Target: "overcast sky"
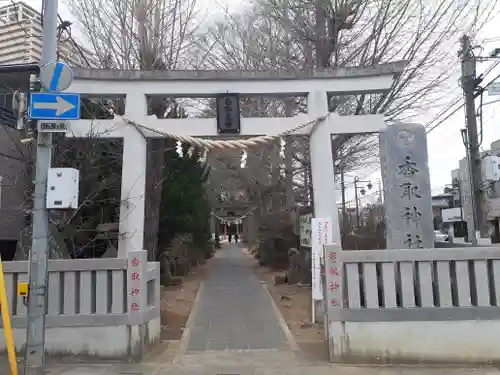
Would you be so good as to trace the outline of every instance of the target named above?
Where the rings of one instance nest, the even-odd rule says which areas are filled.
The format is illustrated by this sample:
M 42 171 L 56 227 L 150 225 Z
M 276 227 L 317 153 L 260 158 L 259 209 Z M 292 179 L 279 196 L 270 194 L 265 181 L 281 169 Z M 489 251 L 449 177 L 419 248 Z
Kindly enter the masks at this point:
M 241 8 L 242 1 L 234 0 L 197 0 L 197 4 L 201 11 L 205 13 L 207 10 L 211 13 L 215 13 L 227 6 L 231 10 L 237 10 Z M 59 1 L 59 13 L 63 19 L 71 19 L 71 14 L 68 10 L 63 1 Z M 21 0 L 36 9 L 41 9 L 42 0 Z M 6 5 L 12 2 L 9 0 L 0 0 L 0 4 Z M 248 0 L 243 1 L 248 4 L 252 3 Z M 208 3 L 211 6 L 207 6 Z
M 428 148 L 432 190 L 433 196 L 442 192 L 445 185 L 451 183 L 450 171 L 458 168 L 458 161 L 465 157 L 465 148 L 461 140 L 460 129 L 465 128 L 465 118 L 464 109 L 460 108 L 456 113 L 444 121 L 428 134 Z M 488 105 L 483 107 L 483 125 L 484 129 L 482 150 L 489 150 L 491 142 L 500 139 L 500 102 Z M 474 43 L 483 45 L 483 51 L 479 55 L 486 56 L 496 47 L 500 47 L 500 32 L 498 28 L 499 15 L 479 34 Z M 458 85 L 458 74 L 454 82 L 449 83 L 456 88 L 456 92 L 448 99 L 450 105 L 460 98 L 459 104 L 455 105 L 453 110 L 463 103 L 461 90 Z M 500 64 L 484 77 L 484 84 L 488 83 L 500 75 Z M 491 61 L 478 63 L 478 75 L 490 67 L 495 61 Z M 371 174 L 368 170 L 362 177 L 376 181 L 380 176 L 378 172 Z M 495 97 L 485 94 L 483 98 L 485 104 L 500 99 L 500 96 Z M 434 120 L 431 114 L 427 120 L 427 124 Z M 458 51 L 460 41 L 456 40 L 456 50 Z M 446 117 L 453 111 L 449 110 L 441 119 Z M 440 121 L 433 121 L 434 125 Z M 348 195 L 352 197 L 353 191 Z M 460 62 L 457 57 L 457 65 Z M 475 102 L 478 107 L 479 101 Z
M 433 195 L 443 191 L 444 185 L 451 183 L 450 171 L 458 167 L 458 161 L 465 156 L 465 149 L 461 140 L 460 129 L 464 127 L 464 109 L 460 109 L 450 117 L 428 135 L 428 147 Z M 487 150 L 492 142 L 500 138 L 500 102 L 484 106 L 483 115 L 484 129 L 482 149 Z M 491 21 L 475 40 L 475 44 L 481 44 L 484 48 L 482 55 L 487 55 L 494 47 L 500 47 L 500 32 L 498 28 L 500 17 L 495 20 Z M 378 172 L 373 173 L 373 169 L 358 173 L 359 178 L 372 180 L 375 185 L 380 176 Z M 219 8 L 227 5 L 230 10 L 237 10 L 242 2 L 237 0 L 218 0 Z M 461 90 L 458 86 L 458 75 L 455 81 L 449 84 L 456 86 L 456 91 L 449 99 L 450 104 L 462 97 Z M 485 78 L 485 82 L 489 82 L 500 74 L 500 65 L 491 71 Z M 60 13 L 63 18 L 71 19 L 70 11 L 60 2 Z M 478 74 L 484 71 L 494 62 L 490 61 L 478 64 Z M 37 9 L 41 8 L 41 0 L 26 0 L 26 2 Z M 499 100 L 500 97 L 489 97 L 485 95 L 484 102 Z M 199 0 L 197 4 L 207 4 L 209 0 Z M 434 119 L 431 113 L 427 119 L 427 124 Z M 211 6 L 204 9 L 218 9 L 210 1 Z M 348 199 L 352 199 L 353 192 L 352 190 L 348 192 Z M 1 5 L 9 2 L 6 0 L 0 0 Z M 456 44 L 456 51 L 460 47 L 457 39 Z M 368 202 L 373 196 L 366 199 Z M 447 111 L 445 117 L 451 111 Z M 457 57 L 457 67 L 459 62 Z M 350 176 L 348 180 L 354 178 Z

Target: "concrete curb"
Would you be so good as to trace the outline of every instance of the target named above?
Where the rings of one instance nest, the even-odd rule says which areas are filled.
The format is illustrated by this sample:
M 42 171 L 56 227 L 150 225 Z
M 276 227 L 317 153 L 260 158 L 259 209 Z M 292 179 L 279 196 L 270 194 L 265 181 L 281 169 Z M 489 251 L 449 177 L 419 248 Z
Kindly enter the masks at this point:
M 200 310 L 202 293 L 204 288 L 205 282 L 203 281 L 200 285 L 196 296 L 189 314 L 188 320 L 187 321 L 181 338 L 179 347 L 175 356 L 172 362 L 174 364 L 179 363 L 182 358 L 185 354 L 187 350 L 187 347 L 192 329 L 194 325 L 195 317 Z
M 289 346 L 293 351 L 300 351 L 300 349 L 296 342 L 292 333 L 289 328 L 276 303 L 268 287 L 266 282 L 264 282 L 257 277 L 254 272 L 254 277 L 259 281 L 262 287 L 265 291 L 269 298 L 273 309 L 284 332 Z M 242 247 L 241 249 L 245 256 L 253 256 L 249 252 L 247 247 Z
M 269 298 L 274 311 L 283 330 L 287 339 L 288 344 L 292 350 L 296 351 L 300 351 L 300 349 L 296 342 L 292 333 L 289 328 L 276 303 L 266 283 L 261 283 L 262 286 Z
M 254 276 L 260 283 L 266 294 L 267 294 L 279 323 L 283 330 L 287 339 L 287 342 L 290 348 L 294 351 L 300 351 L 300 349 L 296 342 L 292 333 L 289 328 L 276 303 L 268 287 L 267 283 L 261 280 L 254 274 Z M 248 251 L 248 247 L 242 247 L 241 249 L 243 253 L 247 256 L 252 255 Z
M 254 277 L 259 281 L 262 287 L 265 291 L 269 298 L 273 309 L 284 332 L 289 346 L 293 351 L 300 351 L 300 349 L 294 338 L 294 337 L 288 326 L 277 305 L 268 287 L 266 282 L 264 282 L 257 277 L 254 272 Z M 241 249 L 245 256 L 252 257 L 252 255 L 249 251 L 247 247 L 242 247 Z

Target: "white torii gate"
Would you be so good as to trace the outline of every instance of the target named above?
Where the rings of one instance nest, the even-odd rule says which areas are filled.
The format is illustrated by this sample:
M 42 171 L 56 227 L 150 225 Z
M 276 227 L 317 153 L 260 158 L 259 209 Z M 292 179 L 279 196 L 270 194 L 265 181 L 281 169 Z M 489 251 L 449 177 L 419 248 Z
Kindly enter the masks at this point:
M 126 95 L 125 118 L 149 127 L 180 135 L 199 137 L 218 137 L 216 119 L 191 118 L 183 119 L 158 119 L 154 116 L 147 116 L 147 96 L 164 95 L 175 97 L 208 97 L 223 93 L 238 93 L 242 95 L 269 95 L 308 96 L 308 113 L 290 118 L 241 118 L 241 136 L 275 135 L 328 113 L 328 94 L 380 93 L 390 89 L 394 80 L 405 68 L 406 62 L 396 62 L 377 66 L 344 68 L 327 71 L 304 73 L 233 71 L 229 72 L 203 71 L 183 71 L 151 72 L 102 70 L 74 68 L 75 78 L 68 92 L 99 96 L 115 96 Z M 126 257 L 128 252 L 143 249 L 144 232 L 146 165 L 146 139 L 135 127 L 118 118 L 110 120 L 84 120 L 72 121 L 67 136 L 86 138 L 94 134 L 104 137 L 120 138 L 124 139 L 118 251 L 118 257 Z M 334 241 L 340 244 L 340 234 L 334 176 L 334 165 L 331 149 L 331 134 L 376 133 L 385 127 L 383 115 L 339 116 L 333 113 L 324 121 L 315 126 L 310 137 L 310 147 L 315 217 L 332 217 L 333 223 Z M 295 134 L 310 134 L 312 126 L 300 130 Z M 145 136 L 156 137 L 160 135 L 146 131 Z

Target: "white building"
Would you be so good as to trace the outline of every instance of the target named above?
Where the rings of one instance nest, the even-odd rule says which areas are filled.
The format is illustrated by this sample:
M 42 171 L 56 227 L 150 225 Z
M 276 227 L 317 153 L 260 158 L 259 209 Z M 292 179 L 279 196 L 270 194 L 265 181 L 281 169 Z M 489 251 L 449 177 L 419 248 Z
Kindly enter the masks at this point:
M 483 151 L 481 155 L 483 202 L 483 206 L 486 211 L 486 217 L 491 229 L 491 237 L 493 242 L 500 242 L 500 140 L 491 143 L 491 150 Z M 472 208 L 472 198 L 469 175 L 469 165 L 468 159 L 464 158 L 459 161 L 459 168 L 452 171 L 451 174 L 452 182 L 450 191 L 453 195 L 454 206 L 442 211 L 442 215 L 443 223 L 453 225 L 457 230 L 457 226 L 462 220 L 466 222 L 468 227 L 472 227 L 474 219 Z M 457 204 L 461 201 L 461 205 Z
M 0 65 L 38 62 L 41 58 L 43 34 L 40 12 L 29 6 L 21 2 L 16 4 L 11 4 L 0 8 Z M 82 53 L 87 57 L 91 54 L 80 47 L 81 53 L 72 40 L 68 39 L 66 34 L 62 33 L 58 54 L 59 53 L 60 59 L 65 61 L 74 66 L 89 67 Z

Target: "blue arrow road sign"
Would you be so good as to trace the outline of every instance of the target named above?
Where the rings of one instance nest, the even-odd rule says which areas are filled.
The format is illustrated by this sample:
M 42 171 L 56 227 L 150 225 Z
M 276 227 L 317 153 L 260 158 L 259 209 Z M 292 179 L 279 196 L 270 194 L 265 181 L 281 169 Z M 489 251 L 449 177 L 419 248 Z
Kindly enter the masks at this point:
M 29 116 L 29 120 L 76 120 L 80 118 L 80 94 L 72 93 L 42 92 L 44 93 L 31 93 L 30 97 Z

